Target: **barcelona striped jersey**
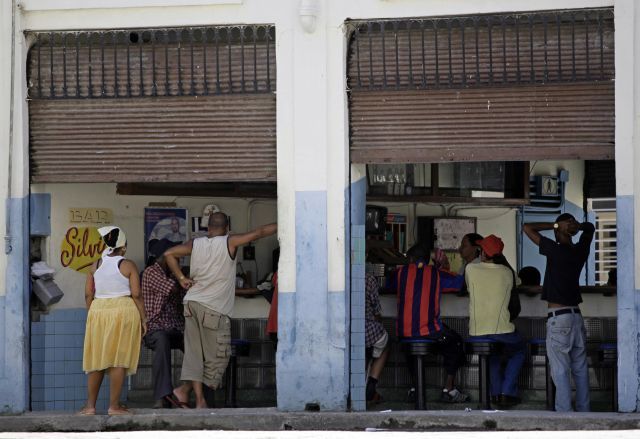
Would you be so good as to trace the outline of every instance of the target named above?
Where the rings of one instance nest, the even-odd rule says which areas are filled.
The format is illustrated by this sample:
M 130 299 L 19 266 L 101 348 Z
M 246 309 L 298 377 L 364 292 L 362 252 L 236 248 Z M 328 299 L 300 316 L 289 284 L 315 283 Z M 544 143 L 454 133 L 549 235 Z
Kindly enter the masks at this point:
M 440 293 L 460 290 L 464 282 L 464 277 L 442 270 L 438 270 L 432 265 L 428 265 L 423 261 L 419 261 L 400 268 L 397 272 L 397 305 L 398 309 L 397 328 L 398 337 L 422 337 L 431 335 L 440 331 L 443 327 L 440 317 Z

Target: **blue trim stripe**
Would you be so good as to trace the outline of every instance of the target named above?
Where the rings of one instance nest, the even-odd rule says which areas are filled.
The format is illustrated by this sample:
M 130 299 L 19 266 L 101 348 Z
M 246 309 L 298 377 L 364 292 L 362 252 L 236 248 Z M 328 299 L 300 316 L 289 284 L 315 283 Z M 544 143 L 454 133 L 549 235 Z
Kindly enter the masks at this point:
M 406 295 L 406 286 L 408 274 L 408 267 L 402 267 L 399 272 L 398 277 L 399 277 L 398 288 L 398 296 L 399 294 L 398 303 L 397 328 L 397 333 L 402 336 L 404 333 L 405 322 L 404 321 L 404 310 Z
M 420 311 L 422 296 L 422 286 L 424 274 L 424 264 L 421 268 L 418 264 L 415 279 L 413 289 L 414 294 L 412 299 L 412 312 L 411 333 L 412 337 L 417 337 L 421 335 L 420 332 Z
M 432 267 L 430 268 L 431 274 L 430 290 L 429 299 L 428 322 L 428 329 L 430 335 L 438 331 L 437 330 L 434 321 L 436 317 L 435 312 L 436 299 L 440 299 L 437 297 L 438 293 L 438 275 L 437 270 Z

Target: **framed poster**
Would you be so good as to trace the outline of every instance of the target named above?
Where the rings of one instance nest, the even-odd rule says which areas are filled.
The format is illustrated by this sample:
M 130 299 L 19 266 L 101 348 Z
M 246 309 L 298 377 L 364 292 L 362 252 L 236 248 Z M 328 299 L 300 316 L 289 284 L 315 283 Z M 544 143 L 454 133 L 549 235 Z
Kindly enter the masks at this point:
M 145 261 L 149 261 L 150 251 L 157 243 L 163 240 L 168 241 L 173 245 L 184 243 L 188 238 L 188 211 L 184 208 L 176 208 L 146 207 L 144 215 Z

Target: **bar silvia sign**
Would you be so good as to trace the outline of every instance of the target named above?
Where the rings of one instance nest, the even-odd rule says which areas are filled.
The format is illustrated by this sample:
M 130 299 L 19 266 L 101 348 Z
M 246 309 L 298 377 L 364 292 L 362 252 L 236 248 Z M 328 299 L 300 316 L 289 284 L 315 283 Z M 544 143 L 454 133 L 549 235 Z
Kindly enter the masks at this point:
M 62 267 L 68 267 L 83 273 L 87 272 L 92 263 L 99 258 L 105 247 L 96 227 L 89 226 L 85 227 L 78 225 L 74 225 L 68 229 L 65 235 L 61 247 L 60 260 Z M 98 226 L 112 223 L 113 219 L 113 215 L 111 209 L 98 208 L 69 208 L 69 220 L 71 223 L 94 224 Z

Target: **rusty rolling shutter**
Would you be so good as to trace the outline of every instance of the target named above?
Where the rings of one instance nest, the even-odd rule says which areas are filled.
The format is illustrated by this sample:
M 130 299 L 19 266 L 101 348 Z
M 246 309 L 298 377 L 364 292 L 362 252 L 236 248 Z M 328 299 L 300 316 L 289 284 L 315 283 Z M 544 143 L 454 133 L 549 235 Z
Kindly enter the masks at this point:
M 230 26 L 93 32 L 35 33 L 35 44 L 29 52 L 28 79 L 29 90 L 31 178 L 33 182 L 198 182 L 276 181 L 275 28 L 271 25 Z
M 614 25 L 612 8 L 510 14 L 394 20 L 350 21 L 350 45 L 348 64 L 348 80 L 350 101 L 351 161 L 359 163 L 534 160 L 543 159 L 611 159 L 614 155 Z
M 197 97 L 146 98 L 79 100 L 35 100 L 30 102 L 30 116 L 31 173 L 33 182 L 99 182 L 276 181 L 275 94 L 240 94 Z
M 575 83 L 523 86 L 510 86 L 457 90 L 353 92 L 351 99 L 351 160 L 356 163 L 419 162 L 568 159 L 611 159 L 614 155 L 614 84 L 610 83 Z

